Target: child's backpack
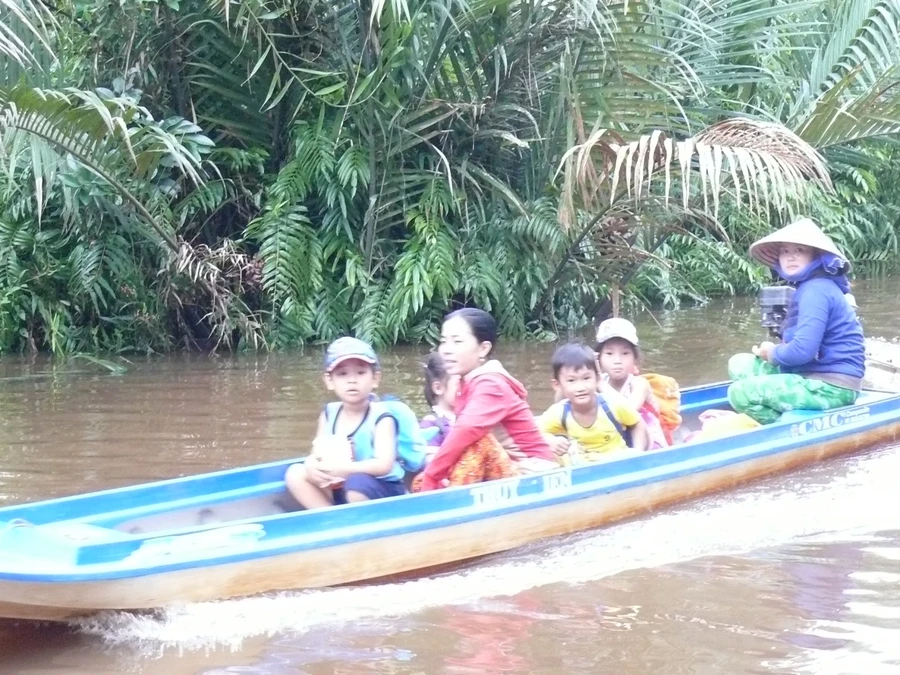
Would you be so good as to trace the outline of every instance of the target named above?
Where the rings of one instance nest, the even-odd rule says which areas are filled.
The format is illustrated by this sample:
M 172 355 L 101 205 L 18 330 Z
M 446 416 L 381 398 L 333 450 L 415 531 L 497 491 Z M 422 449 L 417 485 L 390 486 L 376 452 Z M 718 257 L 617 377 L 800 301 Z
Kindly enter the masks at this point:
M 399 400 L 389 396 L 383 396 L 378 404 L 388 411 L 397 422 L 397 454 L 400 465 L 406 472 L 413 473 L 420 471 L 424 468 L 426 455 L 428 448 L 428 438 L 419 425 L 418 418 L 408 405 Z
M 659 419 L 664 432 L 671 445 L 671 433 L 680 426 L 682 421 L 680 413 L 680 388 L 675 378 L 655 373 L 641 373 L 648 382 L 659 405 Z
M 420 429 L 418 419 L 415 414 L 406 404 L 392 396 L 386 396 L 379 398 L 372 395 L 370 404 L 375 413 L 375 419 L 384 411 L 396 420 L 397 430 L 397 460 L 404 471 L 411 473 L 418 472 L 424 468 L 429 438 L 435 433 Z M 330 422 L 334 419 L 342 404 L 338 402 L 327 403 L 325 410 L 325 419 Z

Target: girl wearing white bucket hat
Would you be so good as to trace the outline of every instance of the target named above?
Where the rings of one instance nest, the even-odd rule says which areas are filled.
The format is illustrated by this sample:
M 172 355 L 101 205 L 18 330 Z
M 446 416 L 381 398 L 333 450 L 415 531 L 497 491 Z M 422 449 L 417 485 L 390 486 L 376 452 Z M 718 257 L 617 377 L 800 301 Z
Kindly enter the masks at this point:
M 735 381 L 728 389 L 729 400 L 733 408 L 764 424 L 776 421 L 783 412 L 795 409 L 826 410 L 854 403 L 859 393 L 864 372 L 864 341 L 862 329 L 854 308 L 846 297 L 850 289 L 846 275 L 852 267 L 832 240 L 810 218 L 802 218 L 750 245 L 750 254 L 796 288 L 788 306 L 782 343 L 763 342 L 749 354 L 736 354 L 728 363 L 729 375 Z

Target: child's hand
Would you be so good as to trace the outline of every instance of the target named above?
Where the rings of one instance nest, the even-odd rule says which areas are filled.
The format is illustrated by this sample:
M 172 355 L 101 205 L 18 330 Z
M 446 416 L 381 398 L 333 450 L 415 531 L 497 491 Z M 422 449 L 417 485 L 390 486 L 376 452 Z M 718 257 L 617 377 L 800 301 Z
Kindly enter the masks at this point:
M 306 468 L 309 481 L 320 488 L 326 488 L 342 481 L 324 470 L 320 461 L 314 457 L 310 457 L 306 462 Z
M 353 462 L 349 461 L 332 458 L 328 458 L 319 462 L 317 466 L 318 470 L 331 477 L 332 481 L 336 483 L 342 482 L 345 476 L 349 475 L 353 470 Z
M 568 438 L 564 436 L 553 436 L 548 442 L 552 451 L 559 456 L 567 455 L 570 447 L 570 442 Z
M 775 347 L 774 343 L 770 341 L 764 341 L 758 346 L 754 346 L 752 349 L 752 353 L 765 361 L 771 362 L 772 353 Z
M 344 482 L 343 480 L 334 477 L 324 472 L 319 472 L 318 477 L 313 482 L 320 488 L 326 488 L 336 486 L 338 486 Z

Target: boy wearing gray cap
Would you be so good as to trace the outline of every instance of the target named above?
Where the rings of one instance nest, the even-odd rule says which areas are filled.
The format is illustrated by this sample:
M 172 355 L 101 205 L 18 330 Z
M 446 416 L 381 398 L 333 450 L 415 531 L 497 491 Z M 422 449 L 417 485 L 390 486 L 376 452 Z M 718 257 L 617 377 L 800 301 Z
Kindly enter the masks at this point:
M 380 381 L 381 372 L 378 359 L 371 346 L 358 338 L 344 337 L 333 341 L 326 350 L 323 379 L 326 386 L 338 398 L 338 402 L 329 403 L 320 416 L 311 454 L 304 463 L 290 465 L 285 476 L 286 486 L 297 501 L 308 509 L 401 495 L 405 493 L 404 471 L 398 460 L 398 423 L 391 413 L 371 398 Z

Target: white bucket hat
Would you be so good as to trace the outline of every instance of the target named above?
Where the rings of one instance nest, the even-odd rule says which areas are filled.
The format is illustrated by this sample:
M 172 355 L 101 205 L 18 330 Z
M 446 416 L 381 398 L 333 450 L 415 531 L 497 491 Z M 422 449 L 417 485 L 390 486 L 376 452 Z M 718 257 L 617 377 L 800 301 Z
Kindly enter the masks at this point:
M 819 228 L 814 221 L 808 218 L 801 218 L 754 243 L 749 248 L 750 255 L 769 267 L 774 269 L 778 261 L 781 244 L 788 243 L 798 244 L 811 247 L 821 251 L 831 253 L 839 257 L 843 263 L 843 273 L 849 272 L 852 266 L 830 237 Z
M 630 321 L 622 318 L 611 318 L 604 321 L 598 326 L 596 336 L 596 342 L 598 345 L 614 338 L 619 338 L 625 340 L 635 346 L 639 345 L 636 329 Z

